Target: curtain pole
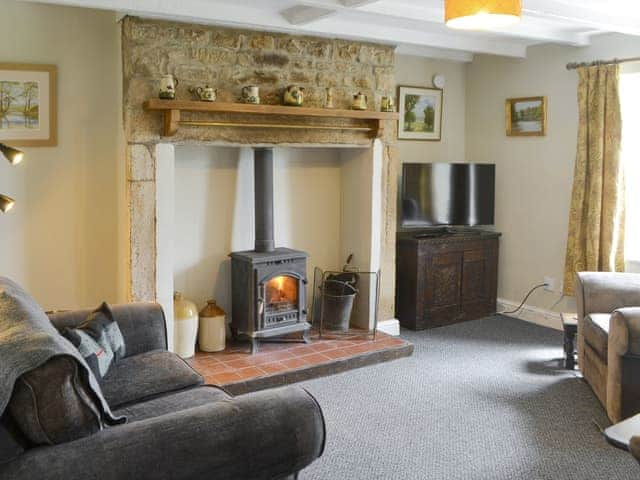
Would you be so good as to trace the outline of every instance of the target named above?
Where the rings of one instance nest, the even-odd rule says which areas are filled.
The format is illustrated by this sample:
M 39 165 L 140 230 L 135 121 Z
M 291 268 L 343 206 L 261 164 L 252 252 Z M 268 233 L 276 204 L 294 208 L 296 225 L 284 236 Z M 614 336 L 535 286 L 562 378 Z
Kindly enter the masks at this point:
M 576 69 L 581 67 L 585 67 L 601 65 L 607 65 L 624 63 L 633 62 L 640 62 L 640 57 L 632 57 L 630 58 L 618 59 L 606 60 L 602 60 L 590 62 L 584 62 L 580 63 L 576 62 L 568 63 L 566 66 L 567 70 L 571 70 Z

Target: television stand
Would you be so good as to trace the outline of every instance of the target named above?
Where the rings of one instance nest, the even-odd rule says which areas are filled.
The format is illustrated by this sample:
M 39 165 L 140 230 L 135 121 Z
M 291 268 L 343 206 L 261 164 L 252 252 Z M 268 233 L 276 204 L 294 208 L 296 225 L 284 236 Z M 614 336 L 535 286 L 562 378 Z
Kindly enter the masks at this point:
M 396 267 L 396 315 L 403 327 L 415 330 L 428 329 L 488 316 L 496 312 L 498 259 L 500 233 L 477 230 L 457 230 L 453 233 L 442 233 L 442 229 L 433 229 L 433 232 L 403 233 L 398 235 Z
M 444 226 L 446 227 L 436 227 L 414 234 L 414 238 L 418 239 L 425 238 L 437 238 L 445 236 L 472 236 L 486 234 L 487 232 L 479 229 L 462 227 Z

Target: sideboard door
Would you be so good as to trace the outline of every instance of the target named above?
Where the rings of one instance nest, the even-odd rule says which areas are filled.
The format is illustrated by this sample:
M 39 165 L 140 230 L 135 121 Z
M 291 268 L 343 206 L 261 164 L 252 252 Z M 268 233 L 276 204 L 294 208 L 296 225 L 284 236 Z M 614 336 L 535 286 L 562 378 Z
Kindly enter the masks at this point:
M 462 265 L 463 252 L 450 252 L 434 253 L 427 267 L 426 278 L 425 304 L 427 307 L 425 313 L 426 321 L 431 327 L 446 325 L 457 320 L 460 316 L 461 294 L 461 284 L 463 277 Z

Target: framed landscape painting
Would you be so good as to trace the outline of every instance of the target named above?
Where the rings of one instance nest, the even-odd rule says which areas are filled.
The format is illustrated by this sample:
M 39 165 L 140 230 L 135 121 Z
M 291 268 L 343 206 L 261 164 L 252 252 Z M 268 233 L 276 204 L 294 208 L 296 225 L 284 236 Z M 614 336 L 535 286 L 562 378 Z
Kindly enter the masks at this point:
M 12 64 L 0 63 L 0 142 L 15 146 L 55 146 L 57 142 L 56 80 L 56 67 L 52 65 L 22 64 Z
M 441 140 L 442 111 L 443 103 L 443 90 L 432 88 L 411 87 L 401 86 L 399 89 L 399 111 L 400 115 L 398 133 L 398 138 L 408 140 L 418 140 L 437 141 Z
M 507 136 L 542 136 L 546 135 L 546 113 L 547 101 L 546 97 L 542 96 L 538 97 L 514 98 L 506 100 L 506 132 Z

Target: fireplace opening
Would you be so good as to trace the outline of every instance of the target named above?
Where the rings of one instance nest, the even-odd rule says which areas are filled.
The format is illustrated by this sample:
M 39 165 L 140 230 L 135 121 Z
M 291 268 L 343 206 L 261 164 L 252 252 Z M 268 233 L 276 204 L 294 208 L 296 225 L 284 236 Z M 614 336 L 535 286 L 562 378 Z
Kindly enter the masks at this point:
M 266 295 L 266 311 L 267 315 L 284 313 L 297 311 L 298 307 L 298 287 L 299 279 L 291 276 L 284 275 L 280 275 L 273 278 L 267 282 L 265 287 Z

